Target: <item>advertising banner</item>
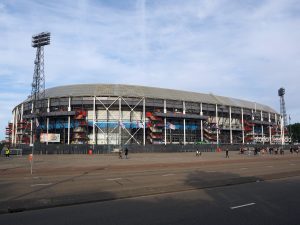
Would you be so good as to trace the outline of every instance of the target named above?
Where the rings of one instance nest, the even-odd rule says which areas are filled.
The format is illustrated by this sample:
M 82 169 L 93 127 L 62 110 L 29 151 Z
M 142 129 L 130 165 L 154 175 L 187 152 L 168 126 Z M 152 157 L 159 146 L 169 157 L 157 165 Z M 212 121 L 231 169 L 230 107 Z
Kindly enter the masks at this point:
M 40 142 L 44 143 L 47 142 L 52 142 L 59 143 L 60 141 L 60 134 L 51 133 L 45 134 L 47 133 L 44 133 L 40 135 Z

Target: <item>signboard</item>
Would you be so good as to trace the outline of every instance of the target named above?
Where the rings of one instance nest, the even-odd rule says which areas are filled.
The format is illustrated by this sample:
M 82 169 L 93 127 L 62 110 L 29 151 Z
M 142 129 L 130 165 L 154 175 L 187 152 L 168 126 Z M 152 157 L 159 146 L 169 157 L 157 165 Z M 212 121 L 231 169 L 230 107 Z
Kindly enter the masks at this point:
M 45 142 L 54 142 L 59 143 L 60 141 L 60 134 L 50 133 L 46 134 L 48 133 L 42 133 L 40 136 L 40 142 L 44 143 Z
M 254 137 L 255 142 L 261 143 L 262 142 L 268 142 L 270 141 L 269 137 L 256 137 L 258 136 Z M 282 137 L 273 135 L 271 139 L 272 143 L 281 143 L 282 141 Z M 289 137 L 284 137 L 284 142 L 287 143 L 291 142 L 291 138 Z

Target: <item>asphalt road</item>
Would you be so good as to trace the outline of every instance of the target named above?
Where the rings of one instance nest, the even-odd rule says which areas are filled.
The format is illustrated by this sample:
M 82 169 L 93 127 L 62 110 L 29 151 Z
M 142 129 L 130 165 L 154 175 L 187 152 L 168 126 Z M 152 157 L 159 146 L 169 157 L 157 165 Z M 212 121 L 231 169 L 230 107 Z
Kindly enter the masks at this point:
M 75 225 L 92 224 L 132 225 L 151 224 L 161 225 L 172 224 L 172 225 L 187 224 L 191 225 L 196 224 L 215 224 L 230 225 L 234 224 L 253 225 L 264 225 L 268 224 L 275 225 L 295 225 L 300 223 L 299 217 L 300 213 L 299 207 L 300 201 L 300 195 L 299 191 L 300 183 L 300 176 L 288 178 L 264 181 L 220 187 L 200 189 L 170 193 L 108 201 L 70 206 L 28 211 L 17 213 L 0 215 L 0 224 L 11 225 L 27 225 L 54 224 L 58 225 L 69 224 Z
M 160 156 L 161 158 L 149 163 L 145 155 L 127 160 L 119 161 L 112 161 L 90 167 L 91 162 L 82 161 L 82 157 L 78 157 L 77 161 L 65 162 L 69 167 L 63 167 L 64 162 L 53 165 L 49 164 L 50 158 L 45 158 L 39 161 L 40 165 L 47 162 L 51 167 L 41 166 L 37 172 L 32 176 L 28 175 L 28 171 L 18 167 L 23 164 L 18 161 L 11 161 L 14 165 L 8 170 L 3 169 L 2 175 L 0 179 L 1 190 L 0 195 L 0 212 L 3 213 L 28 210 L 90 202 L 105 201 L 156 194 L 178 192 L 191 190 L 212 188 L 280 178 L 300 175 L 300 159 L 297 155 L 281 157 L 282 156 L 272 156 L 248 158 L 237 157 L 229 160 L 222 158 L 215 158 L 221 156 L 216 154 L 211 156 L 212 161 L 193 157 L 187 154 L 175 154 Z M 85 166 L 80 164 L 79 168 L 74 162 L 82 162 Z M 96 164 L 100 162 L 91 158 Z

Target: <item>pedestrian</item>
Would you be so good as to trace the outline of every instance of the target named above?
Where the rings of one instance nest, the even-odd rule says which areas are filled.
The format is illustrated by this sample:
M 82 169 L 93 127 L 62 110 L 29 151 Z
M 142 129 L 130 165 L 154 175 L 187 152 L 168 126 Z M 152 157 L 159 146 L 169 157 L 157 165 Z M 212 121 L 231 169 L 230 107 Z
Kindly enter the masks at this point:
M 119 153 L 119 159 L 122 159 L 122 150 L 120 149 L 118 153 Z
M 243 154 L 244 152 L 244 151 L 243 147 L 240 147 L 240 154 Z
M 226 152 L 226 158 L 229 158 L 229 152 L 227 147 Z
M 273 148 L 271 146 L 269 149 L 269 154 L 272 154 L 273 150 Z
M 125 151 L 125 156 L 127 160 L 128 158 L 128 148 L 126 146 Z
M 6 157 L 10 157 L 10 150 L 8 146 L 5 152 Z

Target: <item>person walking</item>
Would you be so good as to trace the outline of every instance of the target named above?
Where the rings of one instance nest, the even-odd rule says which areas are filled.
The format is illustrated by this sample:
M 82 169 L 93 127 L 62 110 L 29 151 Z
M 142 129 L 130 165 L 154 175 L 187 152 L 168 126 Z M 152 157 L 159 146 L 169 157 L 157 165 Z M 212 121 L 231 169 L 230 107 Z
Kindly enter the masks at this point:
M 122 150 L 120 149 L 118 153 L 119 155 L 119 159 L 122 159 Z
M 226 158 L 229 158 L 229 151 L 227 147 L 226 152 Z
M 126 146 L 125 151 L 125 156 L 127 160 L 128 158 L 128 148 Z
M 8 146 L 5 152 L 6 157 L 10 157 L 10 150 Z

